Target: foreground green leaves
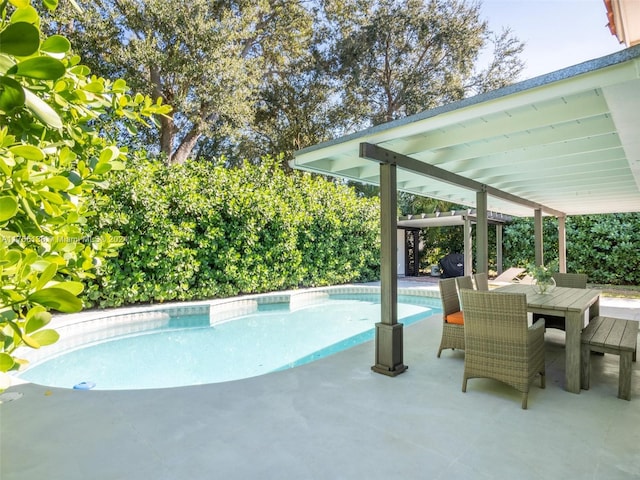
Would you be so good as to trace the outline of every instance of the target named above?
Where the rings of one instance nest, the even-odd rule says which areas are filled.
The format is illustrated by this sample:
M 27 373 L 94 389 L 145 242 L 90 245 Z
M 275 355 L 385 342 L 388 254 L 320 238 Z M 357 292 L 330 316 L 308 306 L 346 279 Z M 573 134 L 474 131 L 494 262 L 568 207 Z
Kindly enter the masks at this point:
M 17 64 L 6 72 L 15 76 L 46 80 L 56 80 L 65 74 L 66 70 L 65 65 L 59 60 L 49 57 L 38 57 L 25 60 Z
M 168 113 L 168 108 L 141 95 L 129 95 L 126 83 L 120 80 L 114 82 L 90 75 L 89 69 L 79 64 L 79 58 L 71 55 L 69 42 L 58 34 L 40 40 L 40 17 L 28 0 L 12 0 L 0 4 L 0 373 L 18 369 L 26 363 L 18 355 L 20 348 L 40 348 L 56 342 L 59 335 L 49 325 L 52 311 L 67 313 L 80 311 L 84 306 L 80 297 L 86 280 L 95 276 L 96 268 L 122 244 L 115 232 L 104 231 L 98 236 L 87 235 L 87 219 L 95 215 L 88 202 L 94 190 L 106 187 L 105 172 L 123 169 L 127 152 L 117 146 L 110 133 L 99 131 L 104 119 L 121 121 L 123 125 L 152 122 L 154 115 Z M 45 7 L 54 9 L 58 2 L 48 1 Z M 0 375 L 0 391 L 7 380 Z
M 33 25 L 26 22 L 18 22 L 7 25 L 0 33 L 0 53 L 2 53 L 18 57 L 26 57 L 37 52 L 40 44 L 40 31 Z

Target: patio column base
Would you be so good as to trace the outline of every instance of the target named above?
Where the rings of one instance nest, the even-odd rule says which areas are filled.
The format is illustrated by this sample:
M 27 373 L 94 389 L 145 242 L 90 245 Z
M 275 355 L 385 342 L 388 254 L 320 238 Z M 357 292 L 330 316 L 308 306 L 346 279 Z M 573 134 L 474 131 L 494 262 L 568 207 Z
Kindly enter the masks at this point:
M 403 324 L 399 323 L 391 325 L 383 323 L 376 323 L 376 363 L 371 368 L 374 372 L 389 376 L 396 376 L 407 370 L 409 367 L 403 364 Z

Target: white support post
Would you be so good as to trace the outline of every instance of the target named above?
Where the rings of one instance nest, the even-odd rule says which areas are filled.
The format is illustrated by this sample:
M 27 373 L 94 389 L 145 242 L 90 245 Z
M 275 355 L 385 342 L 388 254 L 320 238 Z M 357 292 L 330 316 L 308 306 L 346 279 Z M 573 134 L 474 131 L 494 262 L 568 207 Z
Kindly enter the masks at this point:
M 488 224 L 487 201 L 487 191 L 483 187 L 483 190 L 476 193 L 476 214 L 477 218 L 476 227 L 476 268 L 477 272 L 488 273 Z
M 497 274 L 500 275 L 503 271 L 503 225 L 498 223 L 496 226 L 496 257 L 497 255 L 496 262 Z
M 559 268 L 559 272 L 565 273 L 567 272 L 566 243 L 566 216 L 559 216 L 558 219 L 558 250 Z
M 463 234 L 464 236 L 464 275 L 471 275 L 472 273 L 473 256 L 472 245 L 472 224 L 470 219 L 467 215 L 464 218 Z
M 534 241 L 535 261 L 535 265 L 539 266 L 544 265 L 543 246 L 543 232 L 542 213 L 540 209 L 536 209 L 534 212 Z

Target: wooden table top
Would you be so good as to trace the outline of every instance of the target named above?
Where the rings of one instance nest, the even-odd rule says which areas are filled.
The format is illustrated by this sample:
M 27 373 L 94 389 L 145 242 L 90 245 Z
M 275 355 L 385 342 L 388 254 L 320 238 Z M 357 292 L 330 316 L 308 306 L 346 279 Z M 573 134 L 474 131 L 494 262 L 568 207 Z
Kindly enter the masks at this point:
M 544 294 L 536 293 L 532 285 L 518 284 L 510 284 L 495 289 L 494 292 L 517 293 L 525 293 L 527 297 L 527 303 L 529 308 L 534 309 L 541 309 L 563 311 L 583 311 L 596 302 L 601 294 L 601 290 L 591 289 L 585 289 L 561 287 L 556 287 L 552 292 Z

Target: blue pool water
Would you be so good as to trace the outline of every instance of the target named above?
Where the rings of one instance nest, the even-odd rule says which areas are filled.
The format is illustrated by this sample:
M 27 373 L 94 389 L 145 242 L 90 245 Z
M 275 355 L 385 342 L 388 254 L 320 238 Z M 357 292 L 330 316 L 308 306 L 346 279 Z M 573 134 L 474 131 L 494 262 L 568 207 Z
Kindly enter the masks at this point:
M 291 311 L 288 303 L 261 305 L 257 312 L 210 326 L 209 315 L 172 317 L 168 324 L 158 329 L 111 339 L 66 352 L 32 367 L 20 375 L 22 379 L 43 385 L 71 388 L 81 382 L 95 383 L 95 389 L 137 389 L 170 387 L 221 382 L 251 377 L 304 364 L 324 357 L 373 339 L 375 330 L 375 323 L 380 321 L 380 308 L 379 295 L 333 295 L 321 302 Z M 431 315 L 439 308 L 439 301 L 434 298 L 399 296 L 398 318 L 401 323 L 408 325 Z

